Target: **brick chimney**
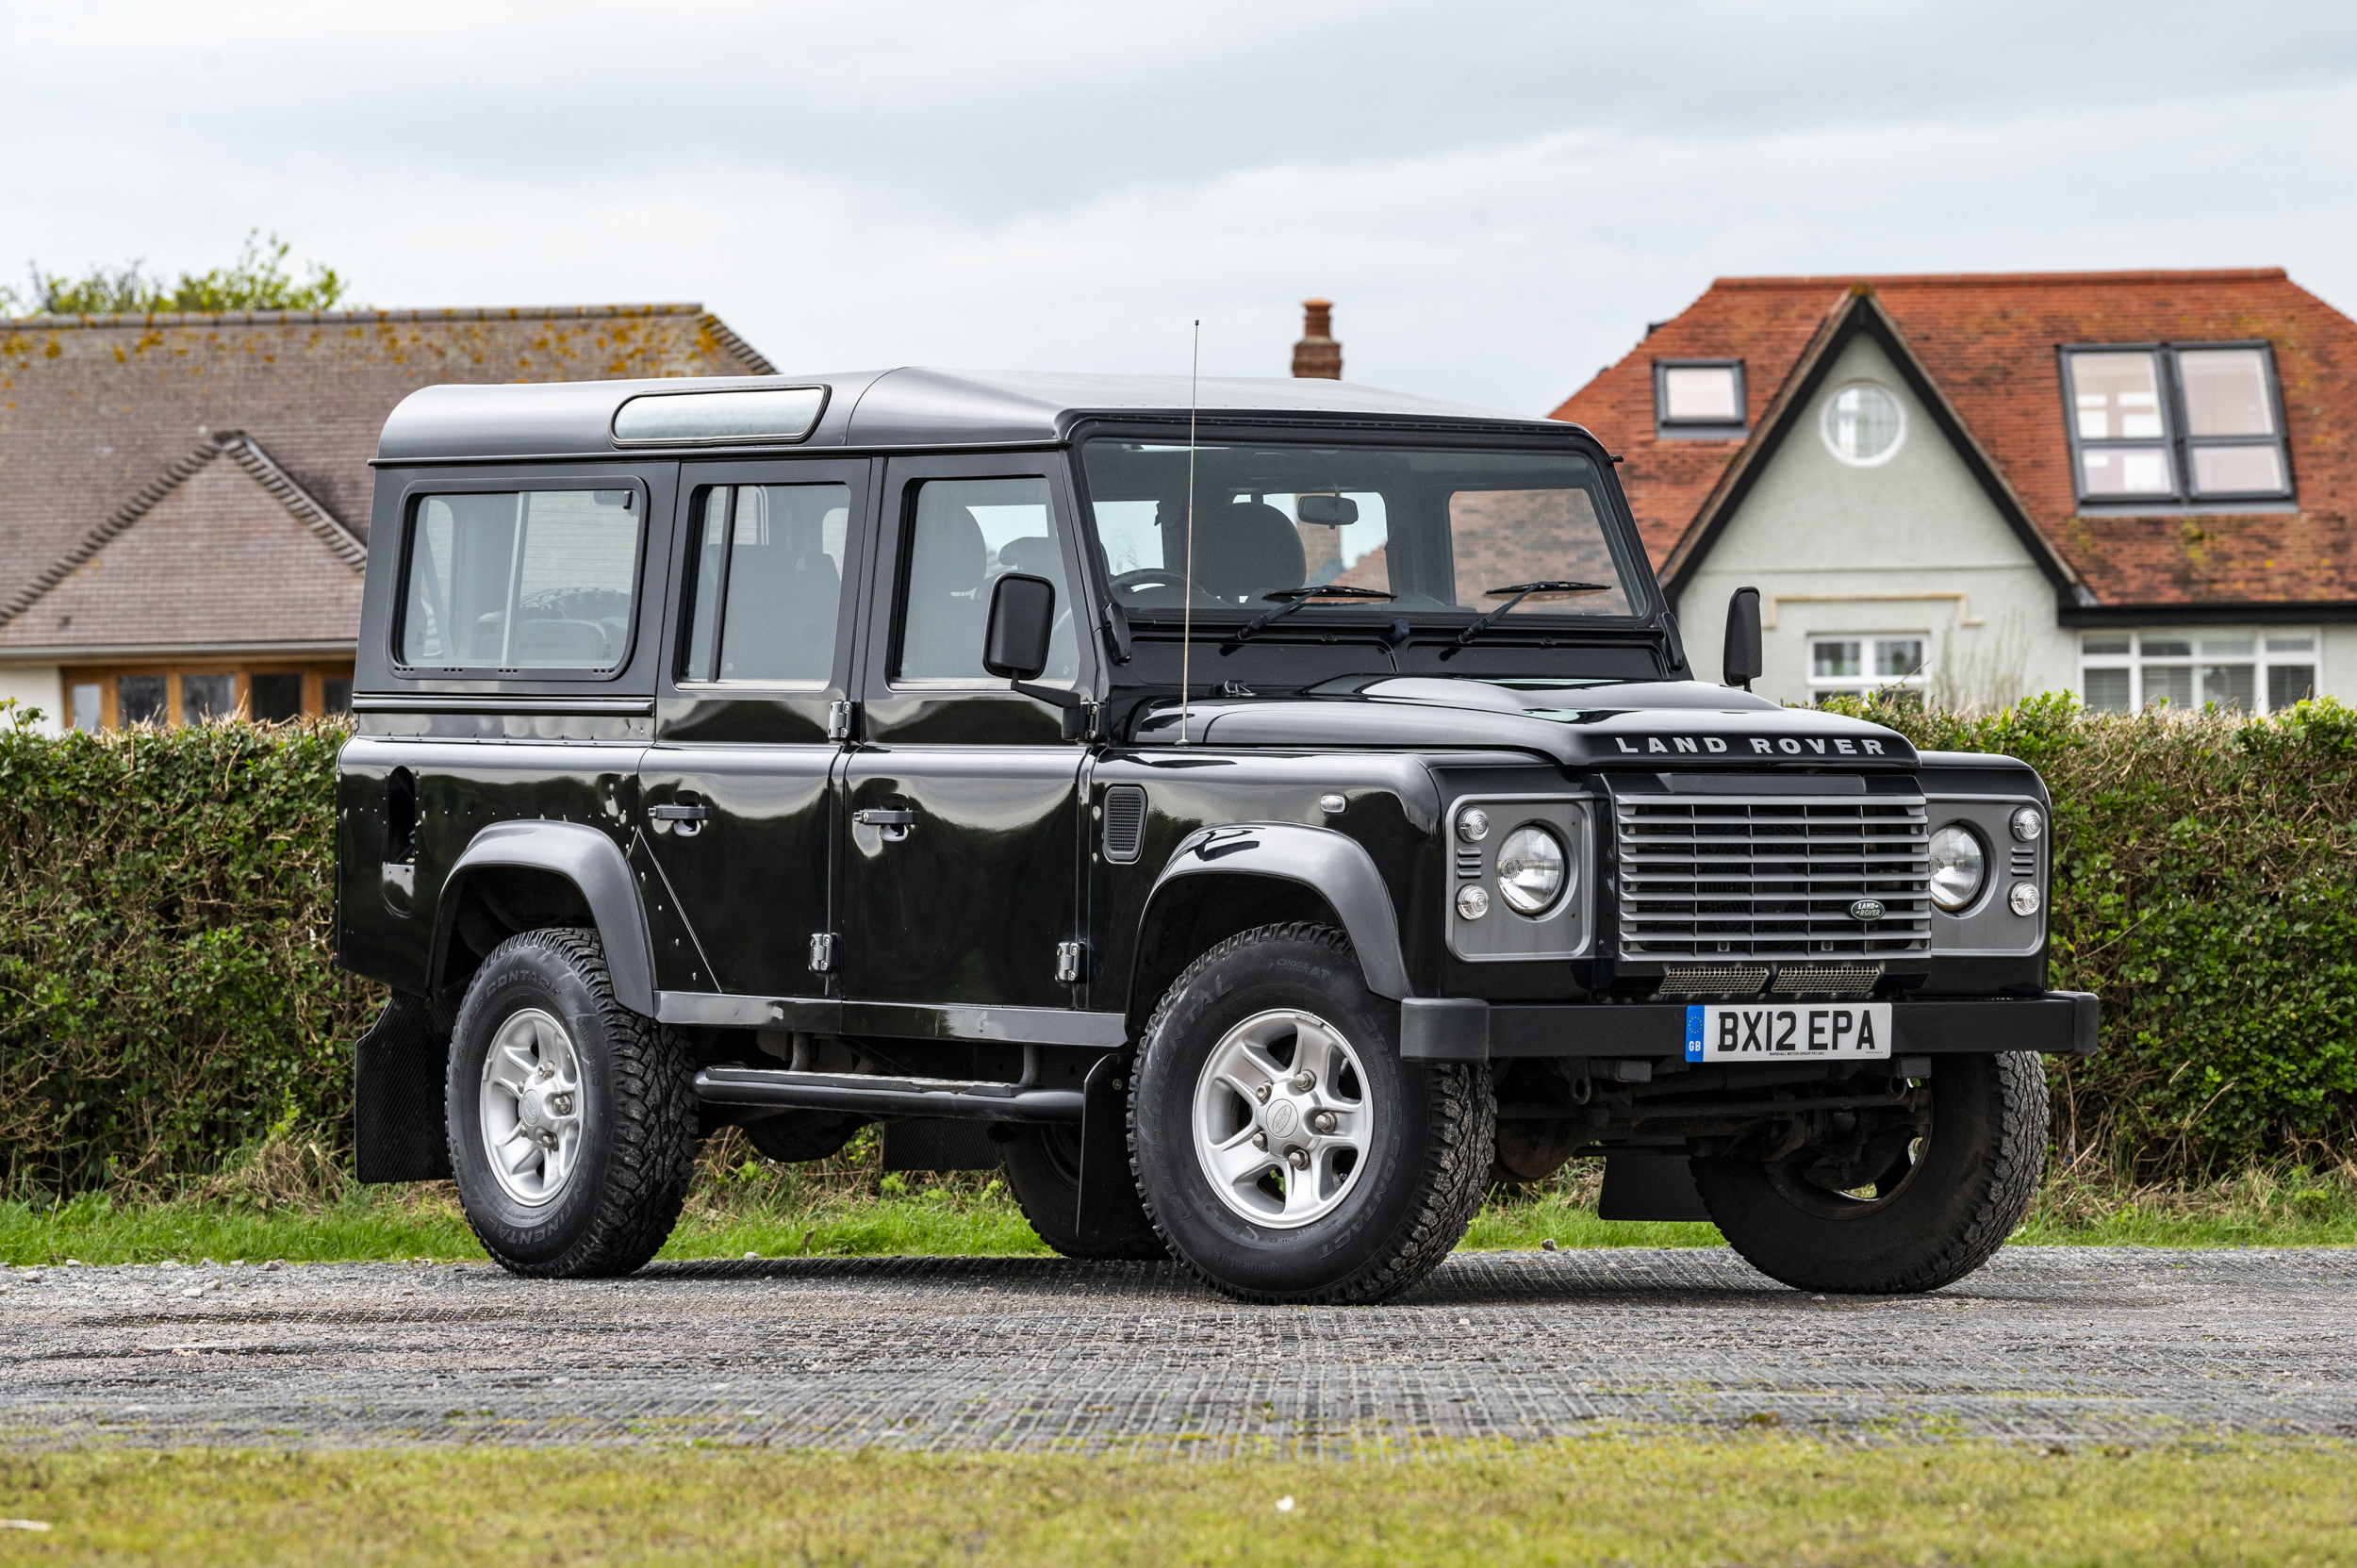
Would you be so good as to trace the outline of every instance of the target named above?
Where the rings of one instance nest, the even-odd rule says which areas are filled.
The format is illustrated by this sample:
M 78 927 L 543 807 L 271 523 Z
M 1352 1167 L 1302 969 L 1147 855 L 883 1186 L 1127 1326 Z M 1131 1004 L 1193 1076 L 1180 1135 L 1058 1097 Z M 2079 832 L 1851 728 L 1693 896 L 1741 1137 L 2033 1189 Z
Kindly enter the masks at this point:
M 1342 349 L 1331 334 L 1331 301 L 1311 298 L 1304 302 L 1305 317 L 1304 336 L 1294 347 L 1292 375 L 1296 378 L 1342 379 Z

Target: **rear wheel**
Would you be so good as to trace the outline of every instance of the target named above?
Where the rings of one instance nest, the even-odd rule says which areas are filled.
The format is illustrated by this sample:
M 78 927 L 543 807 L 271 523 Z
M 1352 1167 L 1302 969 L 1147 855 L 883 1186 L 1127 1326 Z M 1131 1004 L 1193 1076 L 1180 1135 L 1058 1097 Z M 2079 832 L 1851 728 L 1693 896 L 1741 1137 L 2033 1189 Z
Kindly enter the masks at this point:
M 446 1116 L 453 1169 L 468 1223 L 496 1263 L 519 1276 L 574 1278 L 628 1273 L 648 1261 L 667 1239 L 682 1209 L 692 1171 L 698 1112 L 687 1060 L 675 1037 L 616 1001 L 597 933 L 587 930 L 548 928 L 513 936 L 487 956 L 469 985 L 453 1032 L 446 1080 Z
M 1081 1137 L 1079 1126 L 1024 1126 L 1003 1146 L 1004 1170 L 1010 1189 L 1040 1240 L 1061 1254 L 1077 1259 L 1161 1261 L 1169 1254 L 1122 1170 L 1125 1201 L 1118 1205 L 1122 1222 L 1106 1233 L 1082 1238 L 1078 1224 L 1080 1175 Z
M 1285 924 L 1239 934 L 1211 949 L 1178 978 L 1148 1023 L 1132 1080 L 1129 1126 L 1132 1166 L 1154 1226 L 1176 1255 L 1211 1286 L 1243 1299 L 1350 1303 L 1381 1299 L 1409 1287 L 1437 1265 L 1465 1232 L 1491 1165 L 1494 1111 L 1486 1066 L 1403 1063 L 1397 1051 L 1398 1007 L 1368 992 L 1347 940 L 1327 927 Z
M 1895 1294 L 1935 1290 L 1974 1271 L 1994 1254 L 2028 1213 L 2042 1170 L 2048 1133 L 2048 1102 L 2042 1060 L 2030 1052 L 1941 1056 L 1930 1081 L 1930 1127 L 1873 1162 L 1873 1175 L 1860 1186 L 1840 1186 L 1865 1174 L 1859 1167 L 1831 1169 L 1804 1151 L 1786 1161 L 1695 1158 L 1690 1165 L 1706 1208 L 1731 1246 L 1760 1271 L 1795 1288 L 1836 1293 Z

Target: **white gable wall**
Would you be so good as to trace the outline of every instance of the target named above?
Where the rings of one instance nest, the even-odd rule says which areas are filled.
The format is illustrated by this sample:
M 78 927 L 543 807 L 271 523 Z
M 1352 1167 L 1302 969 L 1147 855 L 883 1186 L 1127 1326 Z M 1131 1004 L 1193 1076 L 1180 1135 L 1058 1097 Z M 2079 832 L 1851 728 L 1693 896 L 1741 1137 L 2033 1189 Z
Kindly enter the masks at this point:
M 1817 635 L 1922 635 L 1935 696 L 1943 702 L 2001 705 L 2031 692 L 2077 689 L 2076 636 L 2056 625 L 2054 589 L 1878 343 L 1863 336 L 1853 339 L 1727 524 L 1684 592 L 1678 610 L 1691 662 L 1701 679 L 1718 677 L 1727 596 L 1739 586 L 1760 590 L 1766 672 L 1753 689 L 1779 701 L 1809 700 L 1809 642 Z M 1841 388 L 1857 381 L 1872 382 L 1898 401 L 1905 423 L 1899 449 L 1877 467 L 1855 467 L 1838 458 L 1822 437 L 1824 409 Z

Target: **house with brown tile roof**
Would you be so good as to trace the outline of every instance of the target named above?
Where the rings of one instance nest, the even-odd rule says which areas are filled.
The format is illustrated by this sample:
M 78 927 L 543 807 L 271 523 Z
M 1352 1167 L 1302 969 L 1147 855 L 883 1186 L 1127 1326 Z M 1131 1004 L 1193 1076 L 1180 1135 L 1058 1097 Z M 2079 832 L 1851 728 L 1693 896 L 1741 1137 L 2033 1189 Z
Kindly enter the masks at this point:
M 192 719 L 238 711 L 275 718 L 348 707 L 372 485 L 369 464 L 387 416 L 408 394 L 428 385 L 777 373 L 765 358 L 700 305 L 30 318 L 0 322 L 0 695 L 43 710 L 46 729 Z
M 1758 586 L 1769 670 L 1757 689 L 1793 701 L 1892 685 L 1926 688 L 1942 701 L 1996 704 L 2042 689 L 2074 690 L 2098 708 L 2219 703 L 2269 712 L 2310 693 L 2357 693 L 2357 323 L 2271 268 L 2220 272 L 1723 278 L 1554 411 L 1604 438 L 1702 668 L 1714 667 L 1732 589 Z

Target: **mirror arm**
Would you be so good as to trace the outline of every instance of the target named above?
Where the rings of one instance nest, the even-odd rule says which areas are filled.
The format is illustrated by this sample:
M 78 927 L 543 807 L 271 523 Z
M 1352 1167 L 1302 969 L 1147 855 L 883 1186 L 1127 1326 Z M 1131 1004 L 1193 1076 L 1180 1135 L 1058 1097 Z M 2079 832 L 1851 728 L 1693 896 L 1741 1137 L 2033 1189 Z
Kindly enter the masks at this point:
M 1071 688 L 1018 680 L 1010 683 L 1011 689 L 1019 694 L 1061 709 L 1061 738 L 1070 741 L 1094 738 L 1097 729 L 1098 703 L 1092 695 Z

